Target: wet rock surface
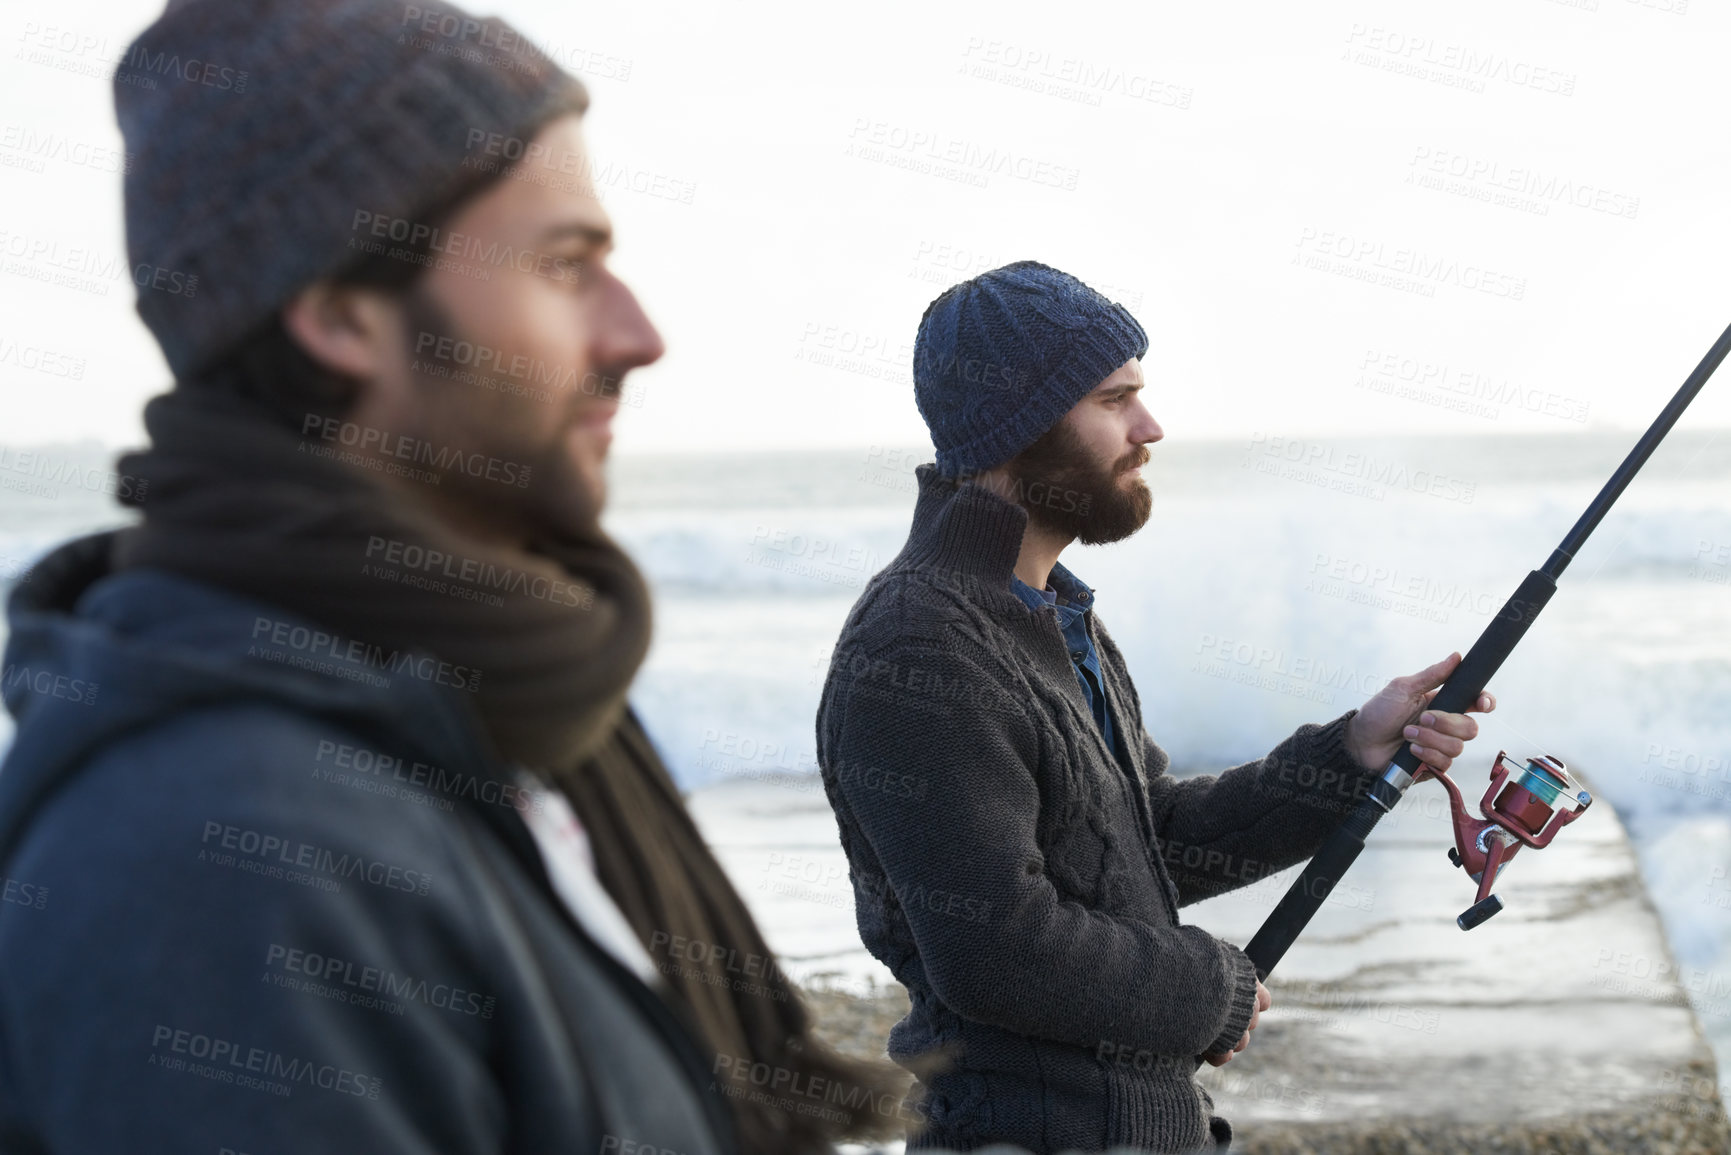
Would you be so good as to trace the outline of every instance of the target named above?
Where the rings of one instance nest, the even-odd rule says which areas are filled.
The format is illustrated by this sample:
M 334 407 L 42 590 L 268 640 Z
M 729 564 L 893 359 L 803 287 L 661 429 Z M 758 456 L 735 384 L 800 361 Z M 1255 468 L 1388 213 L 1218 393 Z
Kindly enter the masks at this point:
M 1359 860 L 1271 976 L 1272 1004 L 1247 1049 L 1222 1068 L 1204 1067 L 1198 1077 L 1236 1132 L 1232 1151 L 1253 1155 L 1323 1152 L 1731 1153 L 1731 1130 L 1719 1097 L 1717 1068 L 1683 988 L 1622 825 L 1602 800 L 1543 851 L 1523 850 L 1497 882 L 1506 909 L 1470 933 L 1458 930 L 1454 917 L 1473 902 L 1476 885 L 1444 856 L 1452 841 L 1441 787 L 1422 783 L 1377 827 Z M 805 993 L 824 1037 L 851 1053 L 882 1055 L 889 1029 L 908 1009 L 906 992 L 857 945 L 845 864 L 822 790 L 772 781 L 730 784 L 693 795 L 691 809 Z M 1184 919 L 1238 944 L 1247 943 L 1298 872 L 1293 869 L 1183 911 Z M 1463 791 L 1476 802 L 1475 781 L 1462 777 Z

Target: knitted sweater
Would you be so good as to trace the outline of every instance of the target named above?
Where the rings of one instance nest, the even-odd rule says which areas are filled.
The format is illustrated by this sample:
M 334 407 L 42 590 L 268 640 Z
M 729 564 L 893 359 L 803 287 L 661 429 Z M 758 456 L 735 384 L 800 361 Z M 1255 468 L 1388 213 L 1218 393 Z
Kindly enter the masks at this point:
M 817 756 L 849 864 L 861 940 L 908 988 L 912 1010 L 890 1032 L 889 1055 L 918 1075 L 934 1053 L 948 1055 L 947 1071 L 923 1076 L 918 1092 L 929 1124 L 909 1145 L 969 1149 L 995 1140 L 1041 1152 L 1123 1145 L 1161 1152 L 1191 1151 L 1231 1136 L 1194 1077 L 1197 1056 L 1235 1046 L 1252 1015 L 1257 975 L 1242 950 L 1178 919 L 1178 907 L 1252 882 L 1312 855 L 1375 777 L 1344 749 L 1348 712 L 1325 725 L 1304 725 L 1265 757 L 1211 776 L 1174 779 L 1164 750 L 1147 734 L 1122 655 L 1097 617 L 1091 625 L 1119 741 L 1111 750 L 1091 717 L 1052 611 L 1031 609 L 1009 590 L 1027 516 L 1023 509 L 973 485 L 946 480 L 930 464 L 918 467 L 919 495 L 907 544 L 865 589 L 846 621 L 823 688 L 817 720 Z

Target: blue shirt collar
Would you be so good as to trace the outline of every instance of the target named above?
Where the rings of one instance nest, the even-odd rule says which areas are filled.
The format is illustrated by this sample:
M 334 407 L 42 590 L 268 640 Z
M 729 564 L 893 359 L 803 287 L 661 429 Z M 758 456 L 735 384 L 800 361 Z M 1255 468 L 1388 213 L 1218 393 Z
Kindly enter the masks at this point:
M 1059 607 L 1061 613 L 1068 608 L 1071 615 L 1085 612 L 1093 607 L 1095 591 L 1083 583 L 1060 562 L 1055 562 L 1048 579 L 1048 589 L 1037 591 L 1012 574 L 1011 587 L 1018 597 L 1032 609 L 1038 609 L 1043 605 L 1053 605 L 1061 599 L 1068 605 Z

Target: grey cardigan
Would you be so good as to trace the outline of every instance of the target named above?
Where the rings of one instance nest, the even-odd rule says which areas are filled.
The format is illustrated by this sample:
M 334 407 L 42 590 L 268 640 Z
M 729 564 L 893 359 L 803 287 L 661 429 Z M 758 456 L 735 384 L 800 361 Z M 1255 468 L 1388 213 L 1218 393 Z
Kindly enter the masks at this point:
M 1091 626 L 1119 742 L 1110 750 L 1090 715 L 1052 611 L 1031 609 L 1009 590 L 1027 513 L 979 487 L 945 480 L 931 464 L 918 467 L 919 497 L 905 548 L 867 586 L 847 619 L 831 661 L 817 716 L 817 756 L 849 862 L 861 939 L 910 991 L 911 1011 L 890 1033 L 889 1055 L 916 1073 L 933 1054 L 948 1054 L 951 1065 L 916 1088 L 928 1124 L 909 1144 L 967 1149 L 990 1142 L 1011 1142 L 1038 1152 L 1127 1146 L 1163 1152 L 1196 1150 L 1230 1139 L 1231 1129 L 1195 1080 L 1196 1056 L 1233 1047 L 1251 1019 L 1257 975 L 1242 950 L 1178 919 L 1180 906 L 1244 885 L 1310 856 L 1375 777 L 1346 753 L 1343 731 L 1354 710 L 1324 725 L 1306 724 L 1263 758 L 1211 776 L 1174 779 L 1164 750 L 1148 736 L 1122 655 L 1096 617 Z

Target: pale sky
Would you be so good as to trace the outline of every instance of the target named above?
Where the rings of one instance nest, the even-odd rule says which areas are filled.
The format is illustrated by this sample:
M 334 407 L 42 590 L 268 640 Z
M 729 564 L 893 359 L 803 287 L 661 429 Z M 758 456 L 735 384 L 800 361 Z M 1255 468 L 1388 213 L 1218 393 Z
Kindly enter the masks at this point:
M 926 435 L 912 400 L 908 354 L 924 306 L 946 285 L 1011 260 L 1034 258 L 1073 272 L 1131 309 L 1150 334 L 1147 401 L 1170 438 L 1645 427 L 1731 318 L 1719 265 L 1731 239 L 1726 6 L 1701 0 L 1466 0 L 1420 3 L 882 3 L 863 8 L 748 1 L 591 5 L 510 0 L 491 5 L 589 82 L 588 138 L 598 166 L 622 178 L 604 197 L 619 234 L 613 266 L 635 289 L 669 344 L 666 358 L 632 378 L 640 400 L 617 420 L 615 452 L 919 444 Z M 116 446 L 140 441 L 139 407 L 169 376 L 121 281 L 104 296 L 33 280 L 27 253 L 44 245 L 124 254 L 115 116 L 104 72 L 161 5 L 109 0 L 13 0 L 0 18 L 0 420 L 6 445 L 90 437 Z M 1695 401 L 1684 427 L 1731 426 L 1731 381 L 1716 381 Z M 79 364 L 81 380 L 40 367 Z

